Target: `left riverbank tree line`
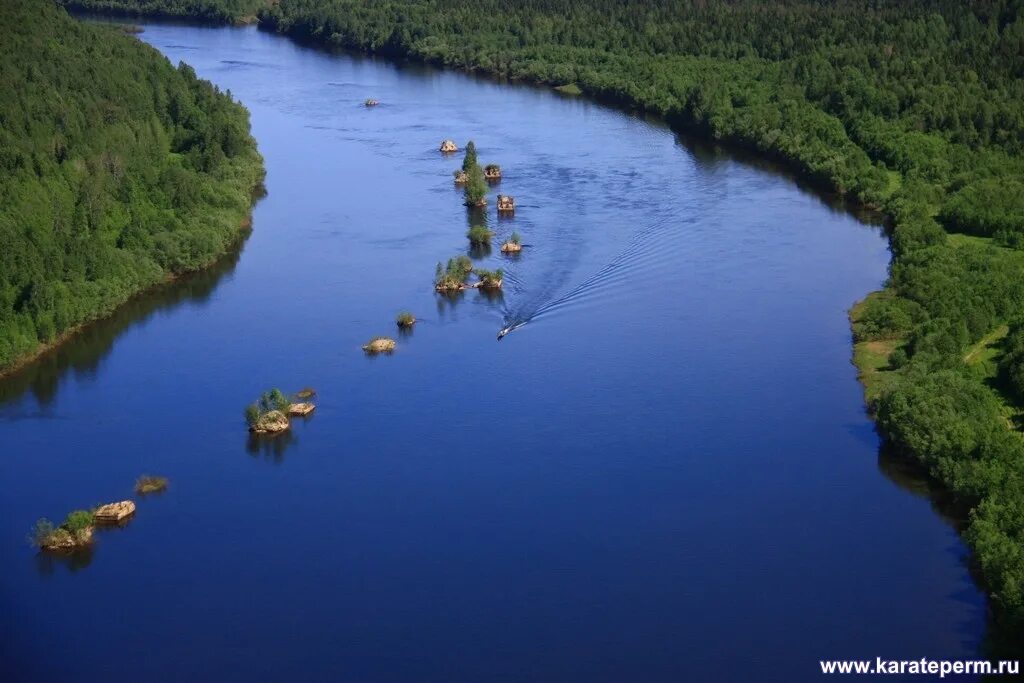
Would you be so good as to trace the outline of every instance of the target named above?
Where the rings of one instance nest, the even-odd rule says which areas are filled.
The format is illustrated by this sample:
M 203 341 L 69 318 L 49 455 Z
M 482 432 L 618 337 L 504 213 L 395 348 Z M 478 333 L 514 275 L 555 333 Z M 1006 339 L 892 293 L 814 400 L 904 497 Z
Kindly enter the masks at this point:
M 0 370 L 16 363 L 80 324 L 101 317 L 143 289 L 181 273 L 207 266 L 238 240 L 263 174 L 262 160 L 250 135 L 247 111 L 228 94 L 200 78 L 184 63 L 176 68 L 156 50 L 112 27 L 79 22 L 46 0 L 6 0 L 0 4 L 0 146 L 0 342 Z

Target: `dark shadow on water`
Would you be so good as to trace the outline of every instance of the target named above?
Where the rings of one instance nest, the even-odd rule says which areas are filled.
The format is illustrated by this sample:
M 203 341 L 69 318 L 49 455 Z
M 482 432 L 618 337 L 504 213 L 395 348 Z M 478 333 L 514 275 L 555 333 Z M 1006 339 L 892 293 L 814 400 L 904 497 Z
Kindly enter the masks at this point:
M 492 245 L 489 243 L 470 243 L 469 247 L 467 250 L 467 255 L 474 260 L 479 260 L 490 257 L 492 253 Z
M 878 467 L 882 474 L 902 490 L 920 498 L 928 500 L 932 508 L 937 515 L 959 533 L 965 528 L 969 517 L 969 507 L 956 500 L 950 492 L 931 476 L 922 465 L 898 453 L 885 442 L 879 447 L 878 460 Z
M 283 461 L 285 453 L 289 448 L 296 444 L 298 440 L 291 428 L 281 433 L 272 435 L 249 433 L 246 443 L 246 451 L 253 457 L 266 459 L 278 464 Z
M 465 298 L 465 291 L 443 293 L 437 292 L 435 296 L 436 307 L 439 319 L 443 320 L 447 314 L 453 313 L 455 309 Z
M 923 466 L 912 460 L 902 456 L 886 444 L 879 448 L 878 467 L 884 476 L 904 491 L 918 498 L 927 500 L 935 514 L 959 534 L 963 533 L 970 521 L 970 506 L 956 499 L 952 493 L 931 476 Z M 1014 624 L 992 611 L 986 600 L 986 629 L 980 648 L 982 657 L 992 660 L 1024 660 L 1024 641 L 1021 624 Z M 970 573 L 972 581 L 986 593 L 987 590 L 979 569 L 968 550 L 957 545 L 955 550 Z M 965 637 L 969 638 L 978 632 L 973 626 L 964 625 Z M 983 680 L 1024 680 L 1024 677 L 987 677 Z M 973 591 L 967 591 L 961 600 L 973 603 Z
M 38 574 L 43 577 L 51 576 L 62 567 L 72 573 L 85 569 L 92 563 L 95 552 L 95 544 L 91 544 L 85 547 L 70 553 L 58 553 L 43 551 L 38 552 L 34 559 L 35 567 Z
M 781 177 L 789 181 L 806 195 L 814 197 L 822 204 L 834 212 L 851 215 L 863 223 L 874 226 L 889 227 L 887 217 L 880 211 L 864 206 L 854 199 L 837 193 L 814 182 L 805 175 L 795 171 L 782 162 L 770 159 L 761 154 L 738 145 L 721 144 L 695 134 L 674 130 L 677 145 L 688 151 L 700 167 L 711 169 L 721 164 L 737 162 L 772 176 Z
M 0 380 L 0 406 L 17 401 L 30 391 L 41 406 L 49 405 L 57 395 L 62 381 L 71 373 L 80 378 L 88 378 L 95 375 L 118 337 L 133 326 L 146 320 L 156 312 L 175 308 L 186 303 L 201 305 L 208 300 L 219 283 L 234 271 L 242 251 L 243 241 L 231 249 L 228 253 L 207 269 L 186 275 L 170 283 L 160 285 L 136 296 L 115 310 L 110 316 L 86 325 L 69 339 L 23 368 Z
M 477 290 L 479 293 L 479 299 L 491 305 L 503 305 L 504 301 L 504 294 L 502 289 L 483 288 L 482 287 Z

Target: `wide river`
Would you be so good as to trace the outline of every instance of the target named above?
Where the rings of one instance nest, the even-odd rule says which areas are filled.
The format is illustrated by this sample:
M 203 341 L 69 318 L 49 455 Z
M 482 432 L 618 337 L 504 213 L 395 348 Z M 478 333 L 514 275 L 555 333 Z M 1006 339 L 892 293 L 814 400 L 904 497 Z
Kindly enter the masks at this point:
M 246 104 L 269 172 L 249 240 L 217 268 L 143 297 L 0 385 L 0 615 L 0 680 L 11 681 L 669 682 L 818 680 L 822 658 L 968 658 L 983 650 L 986 602 L 970 579 L 965 548 L 916 482 L 882 457 L 851 363 L 848 306 L 884 282 L 888 257 L 885 234 L 771 168 L 682 140 L 663 125 L 545 89 L 500 84 L 460 74 L 317 51 L 254 29 L 152 25 L 140 36 L 174 61 L 183 60 Z M 516 229 L 528 246 L 517 260 L 474 252 L 479 266 L 506 269 L 503 298 L 470 291 L 454 302 L 433 294 L 435 263 L 467 252 L 468 215 L 451 180 L 462 155 L 443 157 L 436 148 L 447 137 L 476 142 L 482 162 L 499 162 L 519 207 L 513 219 L 496 220 L 493 197 L 485 218 L 500 240 Z M 62 560 L 37 555 L 24 540 L 35 519 L 127 496 L 143 472 L 170 477 L 169 491 L 143 500 L 127 528 L 101 532 L 91 555 Z M 241 409 L 267 387 L 298 390 L 308 384 L 319 390 L 318 411 L 286 437 L 256 442 L 247 435 Z M 367 358 L 359 347 L 375 334 L 394 334 L 394 315 L 404 308 L 421 320 L 390 357 Z M 504 318 L 532 318 L 498 343 Z

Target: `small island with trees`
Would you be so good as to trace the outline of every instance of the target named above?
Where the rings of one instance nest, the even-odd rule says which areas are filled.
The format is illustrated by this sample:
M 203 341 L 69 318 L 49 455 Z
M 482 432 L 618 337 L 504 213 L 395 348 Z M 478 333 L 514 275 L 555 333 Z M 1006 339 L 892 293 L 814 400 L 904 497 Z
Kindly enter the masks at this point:
M 522 251 L 521 237 L 518 232 L 513 232 L 510 237 L 500 248 L 501 252 L 508 254 L 512 253 L 517 254 Z
M 468 141 L 462 167 L 466 177 L 464 193 L 464 204 L 470 208 L 486 206 L 488 186 L 484 171 L 478 163 L 475 142 Z
M 490 245 L 494 233 L 483 226 L 473 226 L 467 233 L 467 237 L 472 245 L 485 246 Z
M 290 422 L 289 417 L 304 417 L 310 415 L 316 408 L 315 404 L 309 401 L 316 393 L 313 389 L 307 388 L 297 393 L 294 398 L 290 398 L 276 387 L 263 393 L 256 402 L 249 404 L 244 411 L 244 416 L 250 432 L 257 434 L 265 434 L 270 435 L 282 433 L 290 428 Z
M 49 519 L 43 518 L 37 521 L 30 536 L 30 542 L 39 549 L 56 552 L 72 552 L 92 544 L 96 522 L 93 513 L 88 510 L 75 510 L 68 514 L 59 526 L 55 526 Z

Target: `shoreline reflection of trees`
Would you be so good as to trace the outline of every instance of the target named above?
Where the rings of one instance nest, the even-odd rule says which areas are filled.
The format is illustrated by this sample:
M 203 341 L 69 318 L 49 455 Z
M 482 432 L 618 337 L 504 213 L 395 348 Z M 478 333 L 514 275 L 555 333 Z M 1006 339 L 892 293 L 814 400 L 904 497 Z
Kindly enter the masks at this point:
M 292 428 L 277 434 L 261 434 L 249 433 L 246 443 L 246 450 L 248 454 L 256 458 L 261 457 L 272 461 L 276 464 L 281 463 L 287 450 L 299 442 Z M 297 419 L 292 417 L 293 422 Z
M 53 576 L 59 567 L 64 567 L 67 571 L 74 573 L 85 569 L 91 565 L 95 555 L 95 542 L 82 548 L 77 549 L 72 552 L 62 553 L 39 551 L 35 556 L 34 560 L 37 573 L 43 577 Z
M 960 502 L 939 482 L 929 475 L 926 469 L 916 461 L 899 455 L 891 446 L 884 442 L 879 446 L 878 459 L 878 470 L 890 481 L 902 490 L 916 497 L 927 501 L 934 513 L 959 535 L 967 525 L 969 518 L 970 506 Z M 986 603 L 985 616 L 986 625 L 984 637 L 980 645 L 980 654 L 992 660 L 1024 659 L 1024 645 L 1021 641 L 1018 627 L 1006 620 L 1000 621 Z M 972 561 L 969 551 L 965 546 L 963 552 L 963 562 L 972 580 L 984 593 L 987 589 L 976 562 Z
M 184 275 L 174 281 L 160 285 L 136 296 L 117 309 L 109 316 L 86 325 L 66 341 L 10 375 L 0 379 L 0 405 L 14 402 L 30 391 L 41 406 L 47 405 L 54 400 L 64 378 L 71 372 L 80 377 L 94 376 L 120 335 L 134 325 L 145 321 L 158 311 L 174 308 L 184 303 L 205 303 L 224 277 L 233 272 L 239 260 L 245 241 L 244 237 L 236 246 L 206 269 Z

